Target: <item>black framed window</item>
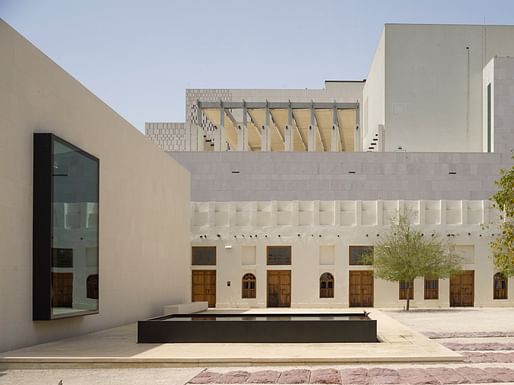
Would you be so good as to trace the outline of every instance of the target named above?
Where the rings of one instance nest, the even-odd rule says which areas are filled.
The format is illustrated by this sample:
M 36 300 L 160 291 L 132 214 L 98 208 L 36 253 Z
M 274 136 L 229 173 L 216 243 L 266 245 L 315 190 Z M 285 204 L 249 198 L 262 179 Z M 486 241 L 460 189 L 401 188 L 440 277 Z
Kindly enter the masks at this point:
M 373 246 L 349 246 L 349 265 L 371 265 L 372 260 L 373 252 L 374 251 Z
M 33 320 L 46 320 L 98 313 L 99 305 L 99 257 L 98 253 L 99 209 L 99 159 L 52 134 L 46 133 L 35 133 L 34 139 L 33 194 Z
M 291 246 L 267 246 L 267 265 L 291 265 Z
M 192 265 L 216 265 L 216 246 L 192 246 Z

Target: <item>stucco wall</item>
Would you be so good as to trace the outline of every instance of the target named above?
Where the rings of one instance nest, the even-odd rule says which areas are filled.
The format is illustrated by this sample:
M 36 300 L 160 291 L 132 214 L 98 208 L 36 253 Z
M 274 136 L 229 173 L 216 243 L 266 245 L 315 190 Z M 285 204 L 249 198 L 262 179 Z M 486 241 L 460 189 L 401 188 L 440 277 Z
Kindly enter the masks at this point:
M 291 307 L 349 307 L 349 270 L 371 270 L 370 266 L 349 265 L 349 245 L 371 245 L 388 231 L 390 220 L 400 211 L 406 210 L 412 215 L 414 228 L 429 237 L 433 232 L 450 241 L 463 258 L 463 269 L 475 271 L 475 283 L 474 306 L 512 306 L 514 302 L 514 278 L 510 278 L 508 300 L 493 300 L 493 268 L 489 245 L 496 228 L 493 224 L 498 220 L 498 213 L 492 209 L 490 201 L 279 201 L 257 202 L 193 202 L 192 207 L 192 232 L 191 239 L 193 246 L 215 246 L 217 251 L 217 266 L 192 266 L 192 270 L 217 269 L 216 301 L 218 307 L 266 307 L 266 270 L 292 270 Z M 375 279 L 374 286 L 374 307 L 403 307 L 406 301 L 400 300 L 398 283 Z M 442 279 L 439 283 L 439 299 L 425 301 L 423 277 L 415 280 L 413 307 L 449 307 L 449 279 Z M 292 264 L 287 266 L 272 266 L 266 264 L 266 246 L 285 245 L 292 246 Z M 334 298 L 319 298 L 319 276 L 325 272 L 331 273 L 335 279 Z M 257 281 L 255 299 L 242 299 L 242 277 L 247 273 L 255 274 Z M 254 262 L 244 257 L 248 250 L 253 250 Z M 325 248 L 332 248 L 328 256 Z M 484 228 L 481 224 L 492 224 Z
M 493 56 L 514 56 L 514 26 L 386 24 L 385 29 L 385 109 L 386 151 L 394 151 L 399 145 L 408 151 L 482 151 L 482 70 Z
M 6 350 L 88 332 L 130 322 L 161 313 L 162 305 L 190 300 L 190 279 L 188 274 L 190 261 L 190 221 L 189 212 L 190 180 L 189 173 L 127 122 L 0 19 L 0 277 L 0 352 Z M 32 161 L 34 132 L 51 132 L 91 153 L 100 159 L 100 284 L 100 314 L 64 320 L 32 322 Z

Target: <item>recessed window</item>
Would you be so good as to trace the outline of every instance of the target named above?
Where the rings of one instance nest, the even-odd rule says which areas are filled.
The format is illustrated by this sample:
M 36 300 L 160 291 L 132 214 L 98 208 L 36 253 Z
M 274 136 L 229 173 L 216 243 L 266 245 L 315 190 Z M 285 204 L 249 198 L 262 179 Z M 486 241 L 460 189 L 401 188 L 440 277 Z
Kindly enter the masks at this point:
M 424 299 L 427 300 L 434 299 L 438 299 L 438 291 L 439 287 L 438 286 L 439 280 L 437 279 L 425 278 L 424 281 Z
M 491 84 L 490 82 L 487 86 L 487 152 L 492 152 L 492 101 L 491 99 L 492 95 L 491 88 Z
M 242 283 L 242 298 L 256 298 L 256 276 L 250 273 L 248 273 L 243 276 Z
M 507 278 L 503 274 L 498 272 L 494 275 L 493 280 L 494 285 L 493 287 L 494 291 L 493 295 L 493 299 L 508 299 L 508 287 Z
M 332 274 L 328 273 L 323 273 L 320 277 L 320 298 L 334 298 L 334 278 Z
M 401 300 L 412 299 L 414 298 L 413 291 L 413 285 L 414 287 L 413 281 L 407 282 L 409 281 L 399 281 L 399 299 Z
M 98 274 L 93 274 L 88 276 L 87 281 L 87 297 L 90 298 L 94 299 L 98 299 Z
M 373 246 L 349 246 L 349 265 L 370 265 L 372 261 L 373 251 Z
M 56 268 L 73 268 L 73 248 L 52 248 L 52 266 Z
M 33 204 L 33 320 L 45 320 L 97 313 L 99 300 L 98 274 L 99 270 L 98 256 L 99 184 L 99 159 L 52 134 L 36 133 L 34 137 Z
M 291 246 L 267 246 L 267 265 L 291 265 Z
M 216 265 L 216 246 L 193 246 L 192 249 L 192 265 Z

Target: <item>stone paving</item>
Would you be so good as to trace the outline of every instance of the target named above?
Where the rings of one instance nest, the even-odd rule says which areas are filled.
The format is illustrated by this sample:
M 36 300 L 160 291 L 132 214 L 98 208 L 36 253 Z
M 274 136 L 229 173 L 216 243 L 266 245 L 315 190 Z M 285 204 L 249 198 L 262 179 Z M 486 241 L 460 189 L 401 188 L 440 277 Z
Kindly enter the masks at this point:
M 431 339 L 459 338 L 481 338 L 485 337 L 489 338 L 496 337 L 514 337 L 514 332 L 504 331 L 465 332 L 434 332 L 426 331 L 422 333 Z
M 447 342 L 442 344 L 453 351 L 499 351 L 510 350 L 514 351 L 514 343 L 503 343 L 499 342 L 491 343 L 465 343 L 451 342 Z
M 352 385 L 394 384 L 417 385 L 465 384 L 514 382 L 514 369 L 499 367 L 489 367 L 481 368 L 465 366 L 454 368 L 441 367 L 419 368 L 402 368 L 396 369 L 379 367 L 367 368 L 351 368 L 339 370 L 331 368 L 309 370 L 301 369 L 281 371 L 273 370 L 267 370 L 251 372 L 242 370 L 232 371 L 221 373 L 211 370 L 204 371 L 190 380 L 188 384 L 248 384 L 252 383 L 265 384 L 335 384 Z
M 403 312 L 399 311 L 386 311 L 386 313 L 415 330 L 431 337 L 435 341 L 464 356 L 466 363 L 402 363 L 376 364 L 370 363 L 339 365 L 327 363 L 324 367 L 310 366 L 227 367 L 195 368 L 158 368 L 90 369 L 0 370 L 0 384 L 15 385 L 22 384 L 27 385 L 58 384 L 61 378 L 64 385 L 95 385 L 116 384 L 123 385 L 150 384 L 154 385 L 215 384 L 311 384 L 371 385 L 386 384 L 419 385 L 468 384 L 514 384 L 514 309 L 440 310 Z M 465 315 L 473 315 L 473 322 L 459 322 Z
M 465 357 L 465 362 L 470 363 L 490 363 L 494 362 L 503 363 L 514 363 L 514 352 L 510 353 L 496 352 L 489 352 L 485 353 L 481 352 L 463 352 L 463 354 L 466 358 Z
M 469 310 L 415 311 L 411 313 L 393 311 L 387 313 L 442 344 L 448 348 L 463 355 L 465 364 L 454 364 L 450 365 L 436 364 L 422 366 L 388 365 L 381 366 L 363 365 L 359 367 L 327 368 L 322 369 L 302 368 L 283 370 L 248 370 L 245 374 L 243 370 L 219 372 L 220 368 L 206 370 L 190 380 L 189 384 L 222 384 L 231 379 L 246 379 L 246 383 L 275 384 L 323 384 L 362 385 L 389 384 L 422 385 L 500 383 L 514 383 L 514 312 L 508 309 L 500 310 L 502 317 L 498 317 L 497 311 L 492 309 L 475 309 Z M 452 318 L 456 320 L 463 315 L 473 314 L 478 320 L 463 327 L 460 322 L 447 322 Z M 497 326 L 504 327 L 504 330 L 494 330 Z M 428 317 L 431 322 L 425 322 Z M 495 323 L 489 322 L 496 319 Z

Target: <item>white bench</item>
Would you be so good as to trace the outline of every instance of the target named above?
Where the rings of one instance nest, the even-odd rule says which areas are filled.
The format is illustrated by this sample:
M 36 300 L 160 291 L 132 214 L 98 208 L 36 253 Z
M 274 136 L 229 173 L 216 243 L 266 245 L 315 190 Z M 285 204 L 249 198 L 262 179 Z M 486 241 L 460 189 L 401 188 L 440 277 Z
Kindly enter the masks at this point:
M 182 304 L 167 305 L 163 307 L 163 311 L 164 315 L 175 314 L 184 314 L 195 313 L 207 310 L 208 308 L 208 302 L 200 301 L 198 302 L 194 302 Z

